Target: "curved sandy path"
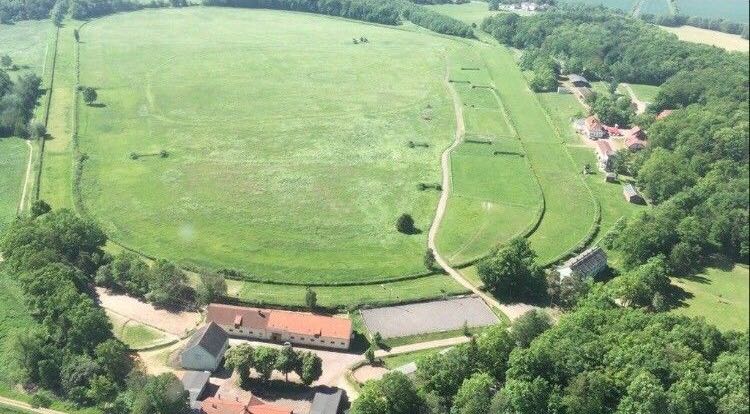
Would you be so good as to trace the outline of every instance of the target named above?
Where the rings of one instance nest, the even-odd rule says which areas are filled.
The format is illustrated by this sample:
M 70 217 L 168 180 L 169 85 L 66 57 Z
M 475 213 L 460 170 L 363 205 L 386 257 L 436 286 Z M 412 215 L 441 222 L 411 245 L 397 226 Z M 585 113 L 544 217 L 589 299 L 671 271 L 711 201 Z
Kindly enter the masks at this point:
M 623 83 L 623 87 L 628 93 L 632 101 L 636 106 L 636 114 L 642 114 L 646 111 L 647 103 L 639 99 L 629 84 Z

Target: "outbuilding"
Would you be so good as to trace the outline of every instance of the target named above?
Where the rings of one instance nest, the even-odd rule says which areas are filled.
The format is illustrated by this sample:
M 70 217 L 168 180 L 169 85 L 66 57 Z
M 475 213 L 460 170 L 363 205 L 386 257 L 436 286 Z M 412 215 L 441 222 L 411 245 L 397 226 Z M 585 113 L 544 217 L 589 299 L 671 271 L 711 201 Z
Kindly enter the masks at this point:
M 590 88 L 591 86 L 590 82 L 584 77 L 580 75 L 576 74 L 570 74 L 568 77 L 569 81 L 576 87 L 585 87 Z
M 638 192 L 632 184 L 626 184 L 623 188 L 623 194 L 626 200 L 634 204 L 645 204 L 645 200 Z
M 228 337 L 225 331 L 215 323 L 211 322 L 202 327 L 194 333 L 184 348 L 180 356 L 181 367 L 187 370 L 208 371 L 215 371 L 220 365 L 228 346 Z
M 340 388 L 335 393 L 325 393 L 319 392 L 315 394 L 309 414 L 338 414 L 342 412 L 343 392 Z
M 606 133 L 600 121 L 594 116 L 588 116 L 584 121 L 584 132 L 587 137 L 593 140 L 604 138 Z
M 201 408 L 201 403 L 199 400 L 205 390 L 210 378 L 210 372 L 206 371 L 187 371 L 183 376 L 181 381 L 185 390 L 188 391 L 189 397 L 189 403 L 194 412 L 199 412 Z

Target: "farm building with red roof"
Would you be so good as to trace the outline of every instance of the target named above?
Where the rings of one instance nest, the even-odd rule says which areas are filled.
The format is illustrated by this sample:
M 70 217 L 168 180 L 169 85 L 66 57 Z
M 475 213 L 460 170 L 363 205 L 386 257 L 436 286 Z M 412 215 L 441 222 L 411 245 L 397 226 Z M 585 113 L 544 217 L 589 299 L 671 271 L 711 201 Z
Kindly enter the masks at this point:
M 673 110 L 669 109 L 667 109 L 662 111 L 657 115 L 656 119 L 659 120 L 663 119 L 672 114 L 673 112 Z
M 244 401 L 225 399 L 218 397 L 211 397 L 206 399 L 202 402 L 201 409 L 201 414 L 294 414 L 291 409 L 277 405 L 268 404 L 260 400 L 255 397 L 251 397 L 250 401 Z
M 353 331 L 351 320 L 347 319 L 317 315 L 309 313 L 253 308 L 219 304 L 210 304 L 207 309 L 207 322 L 214 322 L 224 329 L 231 336 L 242 337 L 265 340 L 275 342 L 287 342 L 296 344 L 339 349 L 348 349 Z
M 595 116 L 590 116 L 585 119 L 584 124 L 584 132 L 587 137 L 593 140 L 599 139 L 605 137 L 605 131 L 601 123 Z

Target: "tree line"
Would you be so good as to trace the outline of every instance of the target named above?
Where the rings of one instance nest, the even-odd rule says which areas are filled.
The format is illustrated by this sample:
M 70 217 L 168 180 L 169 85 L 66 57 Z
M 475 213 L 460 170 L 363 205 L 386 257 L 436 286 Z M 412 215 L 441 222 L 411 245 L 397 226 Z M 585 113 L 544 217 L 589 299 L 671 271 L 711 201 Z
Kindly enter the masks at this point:
M 4 70 L 0 68 L 0 137 L 7 136 L 27 136 L 32 134 L 32 125 L 30 125 L 34 110 L 40 97 L 42 96 L 44 92 L 41 87 L 41 78 L 33 74 L 27 74 L 21 75 L 14 83 L 11 79 L 8 73 Z
M 680 15 L 663 15 L 643 14 L 639 17 L 646 22 L 669 27 L 677 27 L 685 25 L 695 27 L 727 33 L 741 35 L 742 38 L 747 39 L 750 35 L 750 25 L 731 21 L 721 18 L 716 18 Z
M 108 238 L 93 222 L 81 218 L 67 209 L 52 211 L 42 202 L 36 202 L 29 217 L 19 218 L 8 227 L 0 239 L 0 249 L 4 256 L 3 270 L 16 278 L 22 290 L 27 308 L 38 324 L 13 338 L 12 355 L 16 380 L 28 390 L 33 390 L 32 403 L 47 407 L 55 397 L 69 400 L 78 407 L 95 406 L 107 414 L 189 414 L 188 397 L 179 380 L 172 374 L 150 377 L 135 367 L 127 346 L 113 337 L 111 324 L 103 309 L 94 300 L 93 285 L 97 269 L 108 260 L 102 249 Z
M 224 364 L 226 368 L 237 373 L 240 387 L 247 387 L 251 379 L 251 370 L 255 370 L 258 374 L 261 381 L 269 381 L 274 371 L 282 372 L 288 381 L 288 374 L 293 372 L 298 375 L 303 384 L 309 386 L 322 375 L 322 359 L 314 353 L 306 351 L 296 351 L 290 346 L 286 346 L 280 349 L 264 346 L 253 347 L 247 343 L 232 347 L 227 353 Z
M 352 414 L 386 413 L 391 414 L 587 414 L 610 413 L 626 414 L 645 413 L 704 414 L 745 412 L 748 404 L 748 333 L 723 333 L 702 321 L 663 313 L 656 314 L 633 309 L 622 309 L 607 297 L 593 291 L 574 312 L 565 316 L 555 326 L 542 311 L 531 311 L 514 322 L 510 330 L 502 325 L 490 327 L 466 344 L 455 347 L 447 352 L 424 356 L 417 361 L 418 370 L 414 382 L 399 372 L 388 373 L 381 380 L 367 382 L 351 410 Z
M 565 5 L 556 7 L 546 12 L 524 17 L 512 13 L 490 16 L 482 22 L 481 29 L 490 34 L 500 42 L 520 49 L 539 58 L 551 58 L 558 63 L 560 73 L 579 73 L 590 79 L 658 85 L 681 71 L 702 69 L 723 66 L 742 73 L 747 71 L 747 61 L 742 54 L 731 54 L 714 47 L 677 41 L 676 36 L 637 19 L 632 19 L 602 7 L 592 8 L 579 5 Z

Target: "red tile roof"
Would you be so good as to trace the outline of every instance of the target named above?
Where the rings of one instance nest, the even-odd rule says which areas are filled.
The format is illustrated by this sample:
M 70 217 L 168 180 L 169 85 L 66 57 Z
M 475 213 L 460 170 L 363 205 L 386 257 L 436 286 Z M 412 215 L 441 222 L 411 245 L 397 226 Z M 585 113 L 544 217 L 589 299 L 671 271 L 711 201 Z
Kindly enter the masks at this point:
M 662 111 L 657 115 L 656 119 L 659 120 L 663 119 L 672 114 L 673 110 L 669 109 L 667 109 Z
M 233 326 L 236 322 L 240 322 L 239 326 L 246 328 L 257 329 L 266 329 L 268 322 L 268 316 L 271 311 L 245 307 L 217 304 L 210 304 L 207 308 L 207 322 L 214 322 L 220 325 L 227 326 Z
M 293 410 L 279 405 L 268 404 L 259 399 L 253 397 L 248 401 L 242 401 L 225 399 L 214 397 L 209 397 L 204 400 L 201 405 L 202 413 L 207 414 L 293 414 Z
M 350 339 L 352 332 L 352 322 L 348 319 L 329 317 L 304 313 L 280 311 L 273 311 L 269 317 L 268 328 L 288 332 L 312 336 L 321 336 L 331 338 L 345 339 L 346 340 Z
M 229 326 L 240 326 L 244 328 L 281 331 L 303 335 L 318 336 L 348 340 L 351 336 L 352 330 L 352 322 L 348 319 L 316 315 L 308 313 L 261 309 L 219 304 L 210 304 L 207 309 L 207 322 L 215 322 L 220 325 Z

